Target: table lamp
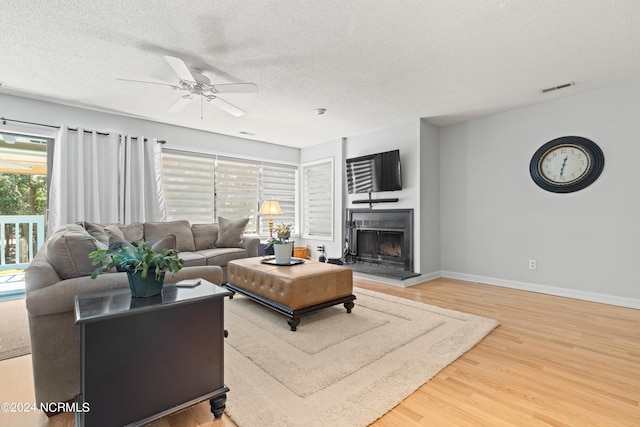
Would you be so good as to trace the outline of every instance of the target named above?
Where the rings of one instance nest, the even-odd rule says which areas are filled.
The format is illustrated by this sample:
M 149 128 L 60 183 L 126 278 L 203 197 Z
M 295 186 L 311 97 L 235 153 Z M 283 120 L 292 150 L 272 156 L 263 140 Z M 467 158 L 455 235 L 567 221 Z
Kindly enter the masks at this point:
M 268 200 L 264 201 L 258 215 L 269 215 L 269 225 L 270 237 L 272 237 L 273 221 L 272 215 L 282 215 L 283 213 L 279 205 L 278 201 L 274 200 Z

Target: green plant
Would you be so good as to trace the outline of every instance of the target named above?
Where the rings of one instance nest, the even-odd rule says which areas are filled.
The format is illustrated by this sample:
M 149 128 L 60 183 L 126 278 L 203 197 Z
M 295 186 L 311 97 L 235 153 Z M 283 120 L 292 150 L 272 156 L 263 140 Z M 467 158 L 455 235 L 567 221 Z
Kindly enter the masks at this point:
M 291 224 L 287 224 L 281 223 L 283 224 L 278 225 L 274 228 L 275 232 L 279 235 L 286 235 L 287 233 L 290 235 L 292 225 Z
M 98 274 L 115 267 L 119 270 L 135 273 L 141 271 L 142 278 L 146 278 L 149 271 L 154 271 L 156 280 L 160 278 L 162 272 L 168 271 L 172 273 L 178 272 L 183 266 L 184 260 L 178 257 L 176 249 L 165 249 L 160 252 L 155 252 L 150 248 L 143 244 L 132 243 L 131 245 L 125 245 L 121 246 L 117 249 L 102 249 L 90 253 L 89 257 L 93 259 L 92 265 L 98 265 L 91 276 L 92 280 L 96 278 Z
M 276 233 L 277 237 L 270 237 L 265 244 L 265 249 L 269 248 L 275 244 L 284 244 L 289 242 L 288 238 L 289 240 L 292 224 L 282 224 L 278 225 L 273 229 Z

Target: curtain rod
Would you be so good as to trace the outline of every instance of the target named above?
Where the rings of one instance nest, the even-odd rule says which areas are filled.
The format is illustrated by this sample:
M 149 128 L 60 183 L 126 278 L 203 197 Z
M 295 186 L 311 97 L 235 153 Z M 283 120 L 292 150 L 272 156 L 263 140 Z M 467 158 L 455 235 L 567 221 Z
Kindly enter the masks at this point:
M 32 125 L 47 127 L 58 129 L 60 129 L 60 125 L 53 125 L 37 123 L 11 119 L 3 117 L 1 119 L 5 126 L 7 121 L 17 123 Z M 107 136 L 110 134 L 103 132 L 96 132 L 98 135 Z M 68 130 L 77 132 L 79 128 L 72 128 L 68 127 Z M 157 142 L 161 144 L 165 144 L 167 142 L 164 140 L 158 140 Z M 85 133 L 92 133 L 92 131 L 84 130 Z M 139 139 L 135 136 L 130 138 L 133 139 Z M 144 138 L 144 141 L 147 141 L 147 138 Z

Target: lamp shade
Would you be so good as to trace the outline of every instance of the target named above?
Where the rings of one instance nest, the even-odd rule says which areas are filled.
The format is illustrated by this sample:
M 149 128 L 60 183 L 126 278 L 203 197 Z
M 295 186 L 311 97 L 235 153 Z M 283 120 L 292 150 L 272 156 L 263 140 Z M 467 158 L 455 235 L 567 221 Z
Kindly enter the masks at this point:
M 283 213 L 279 205 L 278 201 L 274 200 L 267 200 L 263 202 L 263 203 L 259 213 L 261 215 L 282 215 Z

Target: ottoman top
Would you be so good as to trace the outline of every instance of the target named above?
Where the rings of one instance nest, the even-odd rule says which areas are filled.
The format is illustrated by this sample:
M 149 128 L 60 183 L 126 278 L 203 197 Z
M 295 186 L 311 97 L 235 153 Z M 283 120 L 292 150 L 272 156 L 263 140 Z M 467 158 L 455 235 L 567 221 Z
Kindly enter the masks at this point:
M 289 266 L 281 266 L 261 263 L 262 257 L 252 257 L 248 258 L 237 259 L 229 261 L 228 268 L 232 265 L 242 268 L 265 273 L 274 276 L 290 278 L 294 278 L 309 277 L 329 274 L 352 275 L 351 269 L 333 264 L 323 263 L 312 260 L 307 260 L 303 263 Z

